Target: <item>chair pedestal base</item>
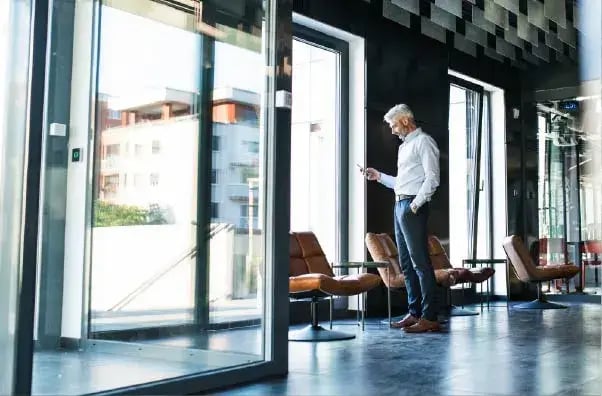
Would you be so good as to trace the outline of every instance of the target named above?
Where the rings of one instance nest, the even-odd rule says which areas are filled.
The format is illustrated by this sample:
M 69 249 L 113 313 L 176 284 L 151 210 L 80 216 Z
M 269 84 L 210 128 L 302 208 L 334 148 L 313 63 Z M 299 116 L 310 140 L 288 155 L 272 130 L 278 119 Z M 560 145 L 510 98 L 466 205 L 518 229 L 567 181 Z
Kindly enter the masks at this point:
M 289 331 L 288 337 L 289 341 L 312 342 L 346 340 L 355 338 L 356 335 L 332 330 L 328 330 L 320 326 L 308 325 L 302 329 L 293 331 Z
M 551 309 L 565 309 L 568 307 L 563 305 L 543 300 L 537 299 L 530 302 L 518 304 L 513 306 L 513 308 L 518 309 L 534 309 L 538 310 Z
M 546 297 L 541 290 L 541 282 L 539 282 L 537 286 L 537 299 L 533 301 L 512 306 L 513 308 L 520 309 L 532 309 L 536 310 L 553 309 L 565 309 L 568 307 L 563 305 L 555 303 L 549 302 Z M 568 285 L 568 279 L 567 282 Z

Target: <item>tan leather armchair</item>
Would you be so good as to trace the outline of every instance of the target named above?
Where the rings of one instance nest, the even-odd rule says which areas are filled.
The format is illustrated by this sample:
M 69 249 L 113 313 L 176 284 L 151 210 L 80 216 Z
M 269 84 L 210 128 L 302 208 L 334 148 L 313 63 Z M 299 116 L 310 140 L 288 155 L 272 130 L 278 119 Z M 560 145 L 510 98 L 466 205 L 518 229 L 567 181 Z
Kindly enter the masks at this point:
M 450 287 L 459 283 L 479 283 L 488 280 L 496 271 L 492 268 L 453 268 L 446 253 L 437 237 L 433 235 L 429 235 L 428 244 L 429 254 L 434 270 L 437 283 L 440 286 L 448 289 L 448 298 L 451 302 L 451 292 Z M 377 234 L 373 233 L 367 233 L 365 239 L 366 245 L 373 259 L 377 261 L 385 261 L 390 263 L 389 268 L 379 268 L 379 273 L 388 289 L 388 299 L 389 321 L 391 321 L 390 305 L 390 291 L 405 288 L 405 279 L 399 261 L 398 252 L 395 244 L 388 234 L 384 233 Z M 449 311 L 451 316 L 455 316 L 476 315 L 476 312 L 463 310 L 451 305 Z
M 573 265 L 548 265 L 538 267 L 534 265 L 530 254 L 523 242 L 521 238 L 515 235 L 511 235 L 506 237 L 503 242 L 503 247 L 516 273 L 518 279 L 526 283 L 537 283 L 537 299 L 531 302 L 515 305 L 512 308 L 525 309 L 561 309 L 567 307 L 563 305 L 549 302 L 541 291 L 541 283 L 557 279 L 566 279 L 568 285 L 568 280 L 580 272 L 579 268 Z
M 360 294 L 372 289 L 380 284 L 381 279 L 375 274 L 364 273 L 351 275 L 335 276 L 314 233 L 310 232 L 291 232 L 290 237 L 289 295 L 292 299 L 303 300 L 309 300 L 311 304 L 311 317 L 312 323 L 303 329 L 289 332 L 289 341 L 329 341 L 355 338 L 355 335 L 325 329 L 318 324 L 318 302 L 323 299 L 331 297 L 331 324 L 332 322 L 332 296 L 350 296 Z
M 434 235 L 428 235 L 428 246 L 429 254 L 433 267 L 436 271 L 444 269 L 453 271 L 453 275 L 456 279 L 456 284 L 468 283 L 473 284 L 481 283 L 486 281 L 494 275 L 495 271 L 493 268 L 489 267 L 474 268 L 452 267 L 451 263 L 448 256 L 439 239 Z M 454 306 L 451 302 L 451 289 L 448 289 L 448 300 L 450 304 L 448 308 L 450 316 L 465 316 L 476 315 L 479 313 Z
M 387 262 L 389 263 L 388 267 L 378 268 L 379 273 L 387 289 L 388 316 L 389 324 L 392 322 L 391 313 L 391 291 L 397 291 L 405 288 L 405 278 L 403 274 L 399 260 L 397 247 L 388 234 L 384 233 L 377 234 L 368 232 L 365 237 L 365 242 L 369 252 L 373 260 Z M 445 269 L 435 269 L 435 276 L 437 284 L 443 287 L 450 287 L 456 283 L 456 275 L 453 270 Z
M 489 267 L 477 268 L 472 268 L 452 267 L 448 256 L 439 239 L 434 235 L 429 235 L 428 242 L 429 255 L 434 269 L 436 270 L 441 269 L 453 270 L 456 277 L 456 283 L 480 283 L 486 281 L 494 275 L 495 271 L 494 269 Z

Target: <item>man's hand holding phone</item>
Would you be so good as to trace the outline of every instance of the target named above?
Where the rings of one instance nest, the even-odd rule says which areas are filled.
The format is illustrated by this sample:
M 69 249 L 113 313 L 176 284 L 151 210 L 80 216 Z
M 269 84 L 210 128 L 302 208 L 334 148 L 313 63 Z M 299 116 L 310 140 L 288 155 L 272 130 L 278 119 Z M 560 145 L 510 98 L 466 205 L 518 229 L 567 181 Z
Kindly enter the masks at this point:
M 380 172 L 373 168 L 366 168 L 364 169 L 361 165 L 357 164 L 356 165 L 359 169 L 361 173 L 365 175 L 366 179 L 374 181 L 375 180 L 380 180 Z

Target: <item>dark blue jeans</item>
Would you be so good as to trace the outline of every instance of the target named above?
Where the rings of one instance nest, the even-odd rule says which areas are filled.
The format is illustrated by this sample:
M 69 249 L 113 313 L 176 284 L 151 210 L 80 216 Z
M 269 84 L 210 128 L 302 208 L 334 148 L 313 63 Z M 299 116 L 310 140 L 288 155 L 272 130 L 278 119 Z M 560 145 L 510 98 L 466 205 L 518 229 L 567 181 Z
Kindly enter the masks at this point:
M 430 262 L 428 251 L 427 221 L 429 208 L 427 203 L 420 207 L 415 215 L 410 209 L 411 199 L 407 199 L 396 202 L 394 212 L 395 236 L 398 249 L 400 262 L 404 276 L 408 298 L 409 312 L 416 317 L 422 317 L 431 321 L 437 321 L 436 292 L 436 282 L 433 268 Z

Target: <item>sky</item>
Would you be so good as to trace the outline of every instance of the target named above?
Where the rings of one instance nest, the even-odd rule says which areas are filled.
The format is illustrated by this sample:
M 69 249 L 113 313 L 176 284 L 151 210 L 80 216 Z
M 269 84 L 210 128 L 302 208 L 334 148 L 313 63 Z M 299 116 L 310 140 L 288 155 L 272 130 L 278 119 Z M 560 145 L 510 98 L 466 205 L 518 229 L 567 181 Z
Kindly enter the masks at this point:
M 130 93 L 150 88 L 169 88 L 192 92 L 196 91 L 199 84 L 202 61 L 201 39 L 200 35 L 110 7 L 104 6 L 102 11 L 99 70 L 99 92 L 114 96 L 126 96 Z M 261 93 L 264 79 L 263 58 L 261 54 L 225 43 L 217 42 L 215 50 L 215 67 L 214 84 L 216 88 L 227 86 Z

